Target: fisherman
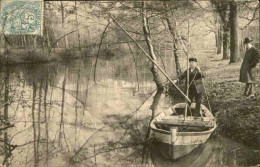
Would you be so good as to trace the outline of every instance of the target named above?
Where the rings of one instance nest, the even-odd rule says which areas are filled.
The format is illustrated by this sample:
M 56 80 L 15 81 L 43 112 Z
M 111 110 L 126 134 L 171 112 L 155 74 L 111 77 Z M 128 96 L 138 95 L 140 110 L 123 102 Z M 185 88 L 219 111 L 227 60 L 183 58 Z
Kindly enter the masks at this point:
M 244 44 L 246 47 L 246 51 L 244 59 L 240 69 L 240 76 L 239 81 L 243 83 L 246 83 L 244 94 L 246 97 L 247 98 L 255 98 L 254 89 L 254 84 L 256 81 L 257 71 L 256 66 L 259 61 L 260 53 L 259 55 L 259 50 L 256 49 L 252 44 L 252 39 L 248 37 L 247 36 L 244 40 Z
M 202 79 L 203 77 L 204 79 L 205 75 L 201 70 L 197 64 L 197 59 L 195 58 L 189 58 L 189 84 L 187 87 L 187 70 L 179 76 L 177 80 L 174 80 L 175 84 L 176 83 L 186 78 L 186 90 L 188 87 L 188 96 L 191 101 L 191 102 L 188 103 L 189 107 L 190 107 L 193 100 L 195 98 L 196 105 L 195 106 L 195 110 L 193 114 L 195 116 L 200 116 L 201 105 L 204 92 L 204 87 Z

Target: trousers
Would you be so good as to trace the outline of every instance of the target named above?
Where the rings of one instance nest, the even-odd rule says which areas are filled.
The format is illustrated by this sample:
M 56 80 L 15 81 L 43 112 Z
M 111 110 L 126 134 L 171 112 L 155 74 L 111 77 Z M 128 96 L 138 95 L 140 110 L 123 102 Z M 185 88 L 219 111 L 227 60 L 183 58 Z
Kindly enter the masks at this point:
M 252 83 L 246 83 L 244 94 L 246 96 L 248 96 L 254 94 L 254 84 Z
M 197 93 L 197 91 L 195 85 L 191 85 L 190 87 L 188 96 L 191 101 L 191 102 L 188 103 L 188 104 L 190 107 L 192 102 L 195 98 L 195 104 L 196 102 L 195 109 L 195 110 L 193 114 L 195 116 L 200 116 L 201 105 L 202 101 L 203 93 Z

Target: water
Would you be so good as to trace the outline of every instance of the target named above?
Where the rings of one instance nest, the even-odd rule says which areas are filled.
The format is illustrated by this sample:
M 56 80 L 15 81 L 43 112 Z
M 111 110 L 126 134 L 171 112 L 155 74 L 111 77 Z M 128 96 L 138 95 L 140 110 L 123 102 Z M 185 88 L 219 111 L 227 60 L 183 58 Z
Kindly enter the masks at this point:
M 18 167 L 25 166 L 51 166 L 56 167 L 79 166 L 135 166 L 142 165 L 143 146 L 151 113 L 149 108 L 153 100 L 152 95 L 155 90 L 155 85 L 152 80 L 152 76 L 149 70 L 149 63 L 141 58 L 138 62 L 138 83 L 134 63 L 130 58 L 125 57 L 117 58 L 99 60 L 96 78 L 97 83 L 94 82 L 94 58 L 87 58 L 83 60 L 71 60 L 59 63 L 28 65 L 22 65 L 14 67 L 2 67 L 1 72 L 1 105 L 1 111 L 14 126 L 2 131 L 0 135 L 6 142 L 2 143 L 0 160 L 8 166 Z M 212 137 L 207 143 L 189 155 L 175 162 L 166 159 L 157 151 L 155 142 L 150 149 L 150 165 L 157 166 L 188 166 L 193 163 L 193 166 L 222 166 L 253 165 L 260 163 L 258 159 L 259 152 L 230 140 L 222 137 Z M 168 100 L 164 98 L 161 102 L 158 111 L 169 107 Z M 174 66 L 167 65 L 170 75 L 174 75 Z

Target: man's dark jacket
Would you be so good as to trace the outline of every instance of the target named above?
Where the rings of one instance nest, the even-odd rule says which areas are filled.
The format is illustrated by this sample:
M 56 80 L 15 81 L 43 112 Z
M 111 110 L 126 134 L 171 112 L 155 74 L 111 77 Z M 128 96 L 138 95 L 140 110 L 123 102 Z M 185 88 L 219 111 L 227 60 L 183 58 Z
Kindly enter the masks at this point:
M 193 70 L 193 72 L 191 72 L 190 68 L 189 71 L 189 87 L 192 84 L 194 84 L 197 92 L 198 94 L 200 93 L 204 93 L 205 90 L 204 89 L 202 78 L 205 78 L 205 74 L 203 72 L 199 71 L 197 67 Z M 185 72 L 181 74 L 178 80 L 182 80 L 182 79 L 186 78 L 186 89 L 187 87 L 187 69 Z
M 243 62 L 241 66 L 240 72 L 240 76 L 239 81 L 243 83 L 254 83 L 256 80 L 257 70 L 256 66 L 259 61 L 260 57 L 259 50 L 253 47 L 252 47 L 246 51 L 245 56 L 243 60 Z

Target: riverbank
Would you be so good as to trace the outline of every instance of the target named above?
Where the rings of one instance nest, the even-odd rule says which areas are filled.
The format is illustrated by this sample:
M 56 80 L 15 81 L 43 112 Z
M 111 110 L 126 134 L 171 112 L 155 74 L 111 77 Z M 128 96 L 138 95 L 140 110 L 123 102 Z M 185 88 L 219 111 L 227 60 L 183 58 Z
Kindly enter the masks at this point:
M 239 72 L 242 61 L 238 63 L 228 65 L 229 60 L 221 60 L 220 55 L 212 55 L 207 65 L 207 91 L 208 96 L 211 105 L 212 111 L 216 117 L 218 125 L 215 135 L 223 135 L 242 143 L 250 147 L 255 150 L 260 150 L 260 108 L 259 104 L 260 98 L 260 89 L 259 84 L 255 87 L 256 95 L 256 99 L 247 99 L 243 94 L 245 84 L 238 82 L 239 76 Z M 258 81 L 259 83 L 259 74 L 258 76 Z
M 98 48 L 96 47 L 92 48 L 88 47 L 89 48 L 82 48 L 81 50 L 75 49 L 66 49 L 62 48 L 56 49 L 52 49 L 51 52 L 47 49 L 39 49 L 41 48 L 33 49 L 8 49 L 10 50 L 4 52 L 4 50 L 0 48 L 0 65 L 11 65 L 32 64 L 37 64 L 54 62 L 58 62 L 66 60 L 79 59 L 89 57 L 94 57 L 96 56 L 98 52 Z M 109 58 L 113 57 L 117 55 L 121 56 L 121 54 L 126 54 L 119 48 L 101 48 L 100 52 L 99 57 L 104 57 Z

